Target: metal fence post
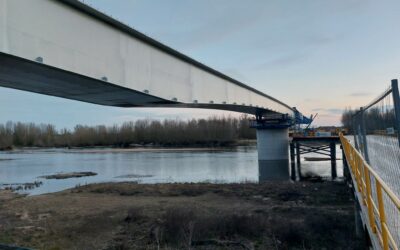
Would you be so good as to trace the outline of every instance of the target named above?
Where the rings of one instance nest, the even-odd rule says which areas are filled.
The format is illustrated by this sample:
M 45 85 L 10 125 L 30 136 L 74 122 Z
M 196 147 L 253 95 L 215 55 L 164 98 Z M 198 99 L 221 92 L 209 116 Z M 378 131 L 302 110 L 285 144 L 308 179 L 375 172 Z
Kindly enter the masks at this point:
M 395 122 L 395 129 L 397 130 L 397 134 L 399 145 L 400 147 L 400 101 L 398 85 L 398 81 L 397 79 L 393 79 L 391 82 L 392 93 L 396 119 Z
M 358 146 L 357 150 L 358 150 L 362 153 L 364 153 L 364 144 L 362 135 L 361 120 L 361 115 L 362 111 L 359 111 L 359 112 L 356 116 L 356 126 L 357 132 Z M 361 108 L 359 109 L 361 110 Z
M 357 132 L 358 130 L 356 122 L 356 118 L 354 115 L 352 118 L 352 123 L 353 131 L 354 139 L 355 147 L 358 151 L 359 149 L 359 147 L 357 137 L 358 132 L 357 134 Z
M 365 160 L 369 163 L 371 162 L 369 160 L 368 149 L 366 134 L 365 121 L 364 113 L 365 111 L 362 106 L 360 109 L 360 123 L 361 131 L 363 150 Z

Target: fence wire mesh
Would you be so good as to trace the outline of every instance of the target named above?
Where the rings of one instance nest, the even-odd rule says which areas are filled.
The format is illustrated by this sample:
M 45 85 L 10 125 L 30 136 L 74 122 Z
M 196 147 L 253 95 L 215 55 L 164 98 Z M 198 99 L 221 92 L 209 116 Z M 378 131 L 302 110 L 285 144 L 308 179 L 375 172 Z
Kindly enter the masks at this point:
M 359 110 L 353 117 L 354 144 L 357 149 L 372 168 L 383 180 L 395 194 L 398 197 L 400 197 L 400 154 L 399 119 L 398 115 L 400 112 L 397 80 L 392 85 L 380 96 L 370 104 Z M 390 198 L 386 195 L 383 196 L 388 227 L 391 232 L 397 232 L 392 236 L 399 247 L 400 244 L 400 214 L 399 210 Z M 377 205 L 376 184 L 372 177 L 371 184 L 371 188 L 373 200 Z M 378 226 L 378 231 L 383 229 Z

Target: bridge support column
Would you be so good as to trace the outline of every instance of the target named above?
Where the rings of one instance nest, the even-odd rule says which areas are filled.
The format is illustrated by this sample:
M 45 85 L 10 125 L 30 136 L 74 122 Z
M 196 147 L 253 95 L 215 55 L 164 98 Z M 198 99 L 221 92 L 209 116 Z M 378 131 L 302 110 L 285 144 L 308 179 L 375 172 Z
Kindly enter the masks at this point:
M 275 180 L 290 180 L 289 163 L 289 138 L 288 127 L 284 128 L 257 128 L 257 143 L 258 153 L 259 169 L 260 181 Z

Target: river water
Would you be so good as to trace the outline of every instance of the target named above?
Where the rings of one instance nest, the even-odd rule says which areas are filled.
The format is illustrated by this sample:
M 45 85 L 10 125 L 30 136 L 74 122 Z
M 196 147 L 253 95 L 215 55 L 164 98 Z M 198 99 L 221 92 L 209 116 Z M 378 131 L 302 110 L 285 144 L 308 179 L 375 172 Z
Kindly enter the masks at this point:
M 14 187 L 23 183 L 42 182 L 38 187 L 18 191 L 32 195 L 61 191 L 79 185 L 103 182 L 136 181 L 140 183 L 206 182 L 219 183 L 231 183 L 258 182 L 260 177 L 258 163 L 256 146 L 243 146 L 216 150 L 204 149 L 175 149 L 120 150 L 110 149 L 80 150 L 56 149 L 27 149 L 0 153 L 0 188 L 8 187 L 12 183 Z M 330 161 L 318 162 L 312 162 L 302 161 L 302 175 L 311 174 L 329 178 L 330 172 Z M 64 179 L 45 179 L 40 176 L 62 173 L 77 172 L 90 171 L 98 174 L 94 176 Z M 342 163 L 338 159 L 338 177 L 342 176 Z M 337 150 L 339 159 L 341 150 Z M 319 155 L 306 155 L 310 157 Z

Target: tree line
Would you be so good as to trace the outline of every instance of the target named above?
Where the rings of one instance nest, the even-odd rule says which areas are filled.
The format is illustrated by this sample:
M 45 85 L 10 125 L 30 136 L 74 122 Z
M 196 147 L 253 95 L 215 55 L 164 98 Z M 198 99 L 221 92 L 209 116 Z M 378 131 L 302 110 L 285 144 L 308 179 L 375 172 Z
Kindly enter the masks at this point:
M 366 131 L 368 134 L 372 134 L 378 131 L 382 131 L 388 128 L 396 128 L 396 119 L 395 112 L 394 108 L 383 109 L 379 107 L 374 107 L 364 111 L 364 119 Z M 353 133 L 353 122 L 360 123 L 360 115 L 354 115 L 359 111 L 348 108 L 346 108 L 342 114 L 341 120 L 343 127 L 347 129 L 349 133 Z
M 8 122 L 5 124 L 0 124 L 0 149 L 11 149 L 14 147 L 79 147 L 102 146 L 128 147 L 134 144 L 150 144 L 166 146 L 211 145 L 215 146 L 220 145 L 228 145 L 240 139 L 256 139 L 255 130 L 249 127 L 249 117 L 245 115 L 239 118 L 225 117 L 213 117 L 206 119 L 176 120 L 168 119 L 162 121 L 148 119 L 126 122 L 121 125 L 116 125 L 108 126 L 102 125 L 94 126 L 76 125 L 73 130 L 65 129 L 57 130 L 55 126 L 50 124 L 42 124 L 14 122 Z

